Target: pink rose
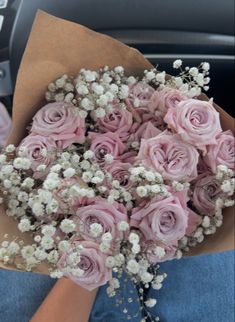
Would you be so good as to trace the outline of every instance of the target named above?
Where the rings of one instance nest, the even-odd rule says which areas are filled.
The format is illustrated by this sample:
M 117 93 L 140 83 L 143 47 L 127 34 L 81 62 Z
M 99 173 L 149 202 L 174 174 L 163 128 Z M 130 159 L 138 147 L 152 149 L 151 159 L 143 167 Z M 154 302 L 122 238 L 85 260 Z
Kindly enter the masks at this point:
M 43 136 L 31 134 L 24 139 L 23 139 L 19 146 L 20 149 L 22 147 L 27 149 L 23 154 L 23 156 L 29 158 L 31 161 L 31 167 L 34 172 L 33 176 L 35 177 L 33 178 L 41 179 L 45 178 L 49 171 L 50 167 L 54 161 L 56 157 L 57 146 L 56 143 L 52 137 L 45 137 Z M 37 171 L 37 167 L 40 165 L 46 165 L 46 170 L 42 172 Z
M 120 157 L 124 152 L 126 147 L 125 146 L 120 139 L 118 134 L 116 133 L 109 132 L 102 134 L 97 133 L 93 132 L 89 132 L 89 139 L 91 140 L 91 144 L 90 148 L 94 153 L 94 160 L 100 164 L 104 164 L 105 162 L 105 155 L 107 154 L 111 154 L 114 158 L 115 159 L 119 159 Z
M 193 204 L 200 213 L 200 214 L 209 215 L 213 215 L 215 210 L 215 202 L 217 198 L 222 196 L 222 192 L 220 187 L 220 183 L 216 180 L 215 176 L 211 175 L 207 173 L 205 173 L 199 177 L 198 178 L 195 184 L 193 192 Z
M 161 173 L 166 180 L 189 181 L 197 177 L 197 166 L 199 155 L 198 151 L 194 147 L 187 143 L 182 141 L 177 135 L 172 135 L 166 131 L 153 138 L 141 141 L 141 144 L 138 156 L 138 160 L 145 166 L 151 168 L 156 171 Z
M 51 136 L 56 141 L 58 146 L 63 149 L 69 146 L 74 143 L 84 143 L 85 137 L 85 121 L 77 115 L 75 114 L 73 105 L 69 103 L 61 102 L 57 102 L 53 103 L 50 103 L 46 105 L 38 111 L 34 117 L 32 126 L 31 131 L 34 134 L 39 134 L 45 136 Z
M 183 96 L 181 92 L 179 90 L 171 88 L 165 87 L 163 89 L 159 90 L 159 102 L 158 109 L 165 115 L 167 111 L 171 108 L 175 108 L 180 102 L 185 100 L 188 98 L 184 96 Z M 151 104 L 150 106 L 150 111 L 151 109 Z
M 156 136 L 162 132 L 156 127 L 154 125 L 151 121 L 147 121 L 149 122 L 142 123 L 133 135 L 131 135 L 130 139 L 131 141 L 135 141 L 140 142 L 142 138 L 143 139 L 148 139 Z
M 156 199 L 152 199 L 148 205 L 140 208 L 134 209 L 131 218 L 131 226 L 139 229 L 143 234 L 146 240 L 158 241 L 167 245 L 175 245 L 179 239 L 180 239 L 185 235 L 188 224 L 188 211 L 186 203 L 186 198 L 179 197 L 173 195 L 162 200 Z
M 142 245 L 142 250 L 145 254 L 146 252 L 147 259 L 153 264 L 155 264 L 163 262 L 174 259 L 176 251 L 176 247 L 174 246 L 168 246 L 161 243 L 155 241 L 147 240 Z M 162 257 L 157 256 L 156 251 L 156 247 L 161 247 L 164 249 L 165 253 L 166 254 Z
M 120 186 L 126 189 L 128 189 L 132 186 L 132 182 L 130 179 L 130 174 L 129 170 L 131 166 L 131 164 L 129 163 L 125 163 L 118 161 L 113 161 L 111 164 L 106 166 L 105 169 L 106 171 L 112 175 L 112 179 L 111 182 L 107 181 L 106 182 L 107 185 L 110 189 L 112 186 L 112 182 L 113 180 L 117 180 L 119 182 Z
M 99 250 L 99 245 L 92 241 L 81 241 L 73 239 L 72 242 L 72 246 L 70 251 L 66 253 L 63 253 L 57 265 L 59 269 L 63 270 L 67 265 L 67 261 L 69 256 L 73 251 L 73 249 L 80 245 L 83 247 L 83 250 L 81 251 L 80 260 L 78 267 L 84 271 L 83 275 L 80 277 L 76 276 L 71 273 L 68 273 L 65 275 L 77 284 L 86 289 L 90 291 L 95 289 L 102 285 L 105 285 L 112 277 L 112 269 L 107 268 L 105 264 L 106 259 L 108 255 L 106 255 Z
M 231 131 L 230 130 L 221 133 L 217 135 L 216 140 L 216 144 L 207 146 L 207 153 L 204 159 L 206 163 L 212 170 L 215 174 L 217 166 L 221 164 L 226 166 L 230 169 L 234 170 L 235 168 L 235 140 L 233 135 Z
M 169 109 L 164 119 L 164 120 L 168 125 L 171 128 L 179 134 L 183 140 L 193 145 L 205 153 L 206 151 L 206 145 L 216 144 L 216 136 L 222 131 L 220 123 L 219 114 L 210 102 L 202 101 L 194 99 L 187 99 L 189 100 L 182 101 L 174 107 Z
M 121 140 L 125 141 L 129 138 L 130 133 L 129 133 L 133 123 L 133 117 L 131 113 L 125 109 L 119 106 L 115 106 L 111 113 L 106 114 L 104 118 L 101 118 L 97 120 L 98 125 L 100 131 L 106 133 L 106 132 L 110 132 L 117 133 L 121 139 Z
M 149 101 L 151 97 L 154 92 L 154 88 L 147 84 L 143 82 L 139 82 L 135 84 L 130 86 L 129 92 L 129 96 L 126 101 L 128 106 L 135 108 L 147 107 L 149 103 Z
M 97 223 L 101 225 L 103 229 L 103 233 L 110 232 L 113 237 L 113 247 L 117 246 L 122 238 L 122 233 L 118 230 L 117 226 L 120 221 L 128 221 L 127 214 L 125 207 L 121 204 L 117 203 L 112 204 L 108 203 L 105 199 L 99 198 L 94 199 L 94 203 L 84 207 L 79 208 L 76 213 L 73 219 L 77 226 L 77 229 L 82 238 L 86 240 L 92 240 L 97 242 L 101 242 L 101 237 L 93 237 L 90 231 L 90 224 Z
M 2 103 L 0 101 L 0 147 L 5 145 L 6 141 L 7 138 L 10 132 L 12 125 L 11 119 L 6 109 Z

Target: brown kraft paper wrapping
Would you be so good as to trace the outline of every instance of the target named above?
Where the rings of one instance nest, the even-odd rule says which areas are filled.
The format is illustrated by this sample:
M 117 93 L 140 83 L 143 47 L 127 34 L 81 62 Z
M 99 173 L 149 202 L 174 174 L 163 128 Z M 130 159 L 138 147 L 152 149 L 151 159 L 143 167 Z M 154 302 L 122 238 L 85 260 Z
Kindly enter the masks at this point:
M 111 68 L 118 65 L 122 65 L 130 75 L 142 75 L 143 70 L 153 67 L 144 57 L 141 53 L 134 49 L 127 46 L 116 40 L 109 37 L 90 30 L 80 25 L 54 17 L 42 11 L 38 11 L 32 29 L 20 66 L 17 78 L 13 104 L 13 129 L 10 135 L 8 142 L 17 145 L 26 134 L 25 129 L 38 109 L 43 105 L 44 95 L 48 84 L 56 78 L 64 74 L 76 75 L 81 68 L 96 70 L 103 66 L 107 65 Z M 224 209 L 224 224 L 217 231 L 214 235 L 207 237 L 205 241 L 197 247 L 193 248 L 189 255 L 197 255 L 201 253 L 217 252 L 232 249 L 234 248 L 234 207 Z M 32 243 L 32 237 L 29 232 L 23 234 L 18 231 L 16 221 L 6 215 L 3 207 L 0 208 L 0 244 L 5 234 L 8 234 L 9 240 L 18 237 L 28 243 Z M 234 119 L 219 107 L 215 106 L 220 113 L 221 117 L 222 126 L 224 130 L 231 129 L 234 133 Z M 47 274 L 48 272 L 46 265 L 41 265 L 35 271 L 39 273 Z M 15 269 L 15 267 L 6 267 L 0 262 L 0 267 L 5 268 Z M 207 99 L 207 97 L 202 95 L 200 99 Z

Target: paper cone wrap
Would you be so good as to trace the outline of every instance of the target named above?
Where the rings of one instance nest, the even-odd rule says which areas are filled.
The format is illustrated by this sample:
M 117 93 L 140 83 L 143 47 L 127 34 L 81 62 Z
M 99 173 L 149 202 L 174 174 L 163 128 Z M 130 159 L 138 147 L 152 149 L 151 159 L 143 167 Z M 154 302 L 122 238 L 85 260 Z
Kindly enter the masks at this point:
M 8 142 L 18 145 L 26 134 L 26 128 L 34 115 L 44 105 L 44 96 L 49 83 L 64 74 L 73 75 L 78 74 L 81 68 L 96 70 L 106 65 L 112 68 L 119 65 L 123 66 L 129 75 L 142 76 L 144 70 L 152 67 L 151 63 L 145 59 L 143 55 L 135 49 L 131 48 L 116 40 L 109 37 L 90 30 L 80 25 L 54 17 L 42 11 L 38 11 L 32 29 L 22 60 L 18 73 L 13 104 L 13 129 L 10 135 Z M 193 249 L 190 253 L 192 255 L 208 252 L 217 252 L 234 248 L 234 208 L 228 208 L 224 210 L 224 224 L 215 234 L 209 237 L 201 244 Z M 17 227 L 17 222 L 12 218 L 6 216 L 4 208 L 0 208 L 0 244 L 5 234 L 8 234 L 10 240 L 16 237 L 25 240 L 25 244 L 32 244 L 33 240 L 30 233 L 26 233 L 22 234 Z M 216 106 L 221 116 L 222 126 L 224 130 L 230 129 L 234 132 L 234 119 L 224 111 L 220 107 Z M 46 265 L 42 265 L 35 270 L 41 273 L 48 273 L 48 269 Z M 8 266 L 7 268 L 15 269 L 15 267 Z M 200 99 L 207 99 L 205 95 Z M 4 267 L 0 262 L 0 267 Z

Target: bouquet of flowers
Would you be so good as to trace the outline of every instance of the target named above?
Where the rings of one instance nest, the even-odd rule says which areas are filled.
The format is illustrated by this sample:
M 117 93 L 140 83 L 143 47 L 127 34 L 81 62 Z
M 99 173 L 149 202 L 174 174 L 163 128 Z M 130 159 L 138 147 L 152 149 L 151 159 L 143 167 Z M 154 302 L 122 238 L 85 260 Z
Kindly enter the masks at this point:
M 138 286 L 140 299 L 144 312 L 152 321 L 160 319 L 152 317 L 147 308 L 156 305 L 156 299 L 143 297 L 143 289 L 151 287 L 157 290 L 161 288 L 166 274 L 160 272 L 158 263 L 175 258 L 181 258 L 182 254 L 203 241 L 205 236 L 214 234 L 223 222 L 223 209 L 233 206 L 234 180 L 234 137 L 231 130 L 222 130 L 219 113 L 213 105 L 213 100 L 200 100 L 201 90 L 208 90 L 210 65 L 205 61 L 197 67 L 184 67 L 179 59 L 172 63 L 178 74 L 170 77 L 165 72 L 152 67 L 144 70 L 142 76 L 125 70 L 125 65 L 100 66 L 94 70 L 82 65 L 77 74 L 62 74 L 51 80 L 44 94 L 47 102 L 36 106 L 37 111 L 27 126 L 27 133 L 18 145 L 10 143 L 2 151 L 0 157 L 0 174 L 1 202 L 5 204 L 5 215 L 15 219 L 20 234 L 26 232 L 32 236 L 32 242 L 25 241 L 18 235 L 14 240 L 6 234 L 0 248 L 0 261 L 5 265 L 15 265 L 16 269 L 31 271 L 46 263 L 50 276 L 57 278 L 64 276 L 90 291 L 108 282 L 107 293 L 110 297 L 118 295 L 120 287 L 119 279 L 125 272 Z

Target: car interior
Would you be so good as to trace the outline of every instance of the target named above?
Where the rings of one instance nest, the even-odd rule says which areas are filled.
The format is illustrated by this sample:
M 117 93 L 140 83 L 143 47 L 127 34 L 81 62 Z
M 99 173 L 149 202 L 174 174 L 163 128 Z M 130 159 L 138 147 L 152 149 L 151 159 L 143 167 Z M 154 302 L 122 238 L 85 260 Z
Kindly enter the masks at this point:
M 214 98 L 215 102 L 226 110 L 229 114 L 234 115 L 233 107 L 235 102 L 234 95 L 234 0 L 223 1 L 217 0 L 199 0 L 195 1 L 189 0 L 128 0 L 70 0 L 66 1 L 60 0 L 0 0 L 0 100 L 11 113 L 12 99 L 17 73 L 32 24 L 37 10 L 40 9 L 59 17 L 84 25 L 94 30 L 111 36 L 127 44 L 140 50 L 154 65 L 158 65 L 160 70 L 164 69 L 170 74 L 174 73 L 172 66 L 173 60 L 181 58 L 186 66 L 196 66 L 207 60 L 211 65 L 210 75 L 211 79 L 210 88 L 208 95 Z

